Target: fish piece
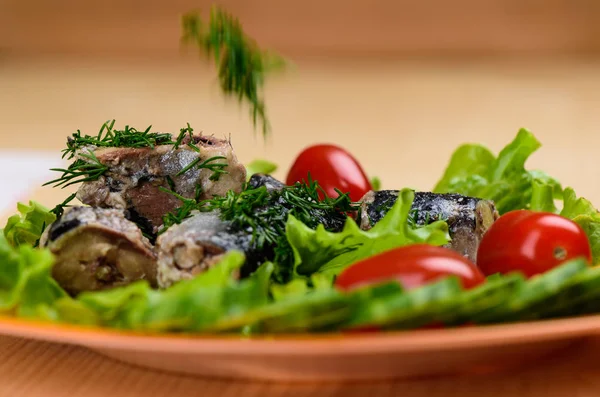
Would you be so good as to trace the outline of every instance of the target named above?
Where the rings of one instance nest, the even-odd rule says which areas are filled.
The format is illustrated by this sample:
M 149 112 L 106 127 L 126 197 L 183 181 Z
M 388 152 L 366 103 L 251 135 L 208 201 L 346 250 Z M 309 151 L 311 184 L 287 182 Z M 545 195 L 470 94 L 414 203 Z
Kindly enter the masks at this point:
M 40 245 L 48 248 L 57 258 L 52 271 L 53 278 L 70 294 L 75 295 L 82 291 L 99 290 L 125 285 L 138 280 L 147 280 L 151 285 L 156 286 L 156 256 L 152 246 L 147 238 L 143 236 L 136 224 L 126 219 L 122 210 L 85 207 L 72 207 L 66 209 L 63 215 L 46 229 L 40 241 Z
M 285 185 L 284 183 L 278 180 L 270 175 L 258 173 L 257 174 L 253 174 L 250 178 L 248 183 L 249 187 L 254 189 L 262 186 L 266 187 L 267 191 L 272 191 L 281 190 Z
M 240 250 L 248 253 L 252 236 L 249 232 L 234 231 L 230 223 L 220 219 L 218 210 L 209 212 L 197 212 L 191 217 L 186 219 L 180 224 L 171 227 L 157 238 L 156 248 L 158 255 L 157 278 L 159 287 L 165 288 L 178 281 L 192 278 L 196 275 L 203 272 L 219 262 L 224 253 L 230 250 Z
M 247 191 L 210 212 L 197 212 L 177 225 L 173 225 L 158 237 L 156 245 L 158 256 L 158 282 L 160 287 L 166 287 L 180 280 L 187 279 L 210 268 L 227 250 L 241 250 L 247 258 L 239 273 L 240 279 L 249 276 L 264 262 L 276 259 L 281 269 L 293 268 L 293 255 L 285 236 L 285 224 L 288 214 L 296 208 L 298 200 L 307 200 L 316 201 L 299 187 L 288 187 L 270 176 L 257 174 L 250 178 Z M 310 214 L 310 228 L 322 224 L 329 231 L 342 231 L 346 217 L 345 213 L 333 208 L 305 208 Z M 236 212 L 240 208 L 246 208 L 243 216 L 233 221 L 223 220 L 219 209 L 226 213 Z M 266 193 L 263 189 L 255 190 L 266 186 Z
M 171 194 L 160 190 L 161 187 L 171 190 L 186 198 L 206 199 L 224 195 L 230 190 L 240 193 L 246 178 L 245 168 L 238 160 L 229 141 L 208 136 L 193 136 L 193 146 L 188 145 L 190 138 L 186 138 L 178 148 L 173 145 L 160 145 L 153 148 L 88 148 L 108 170 L 97 180 L 82 183 L 77 193 L 77 198 L 85 204 L 95 207 L 124 209 L 128 219 L 133 220 L 148 234 L 154 234 L 162 224 L 162 216 L 181 206 L 181 201 Z M 183 170 L 194 162 L 202 162 L 221 155 L 224 159 L 215 159 L 209 164 L 225 164 L 224 173 L 214 174 L 213 170 L 195 166 L 182 173 Z
M 476 261 L 478 247 L 482 237 L 499 215 L 492 201 L 455 194 L 440 194 L 428 192 L 416 192 L 412 206 L 411 217 L 415 224 L 421 226 L 437 220 L 444 220 L 448 223 L 450 236 L 452 240 L 446 247 L 454 250 L 467 257 L 474 262 Z M 398 191 L 394 190 L 370 191 L 361 199 L 360 222 L 361 229 L 368 230 L 385 216 L 397 199 Z

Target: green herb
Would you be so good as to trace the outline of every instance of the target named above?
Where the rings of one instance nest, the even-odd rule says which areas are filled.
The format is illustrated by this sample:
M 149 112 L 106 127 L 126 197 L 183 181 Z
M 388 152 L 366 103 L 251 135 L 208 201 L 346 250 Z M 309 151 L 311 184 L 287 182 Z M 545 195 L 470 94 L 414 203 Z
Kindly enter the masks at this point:
M 265 138 L 270 130 L 270 126 L 266 113 L 262 90 L 266 74 L 275 68 L 281 68 L 284 63 L 282 58 L 259 48 L 253 40 L 245 34 L 239 21 L 231 15 L 217 7 L 212 7 L 208 24 L 202 21 L 199 14 L 194 12 L 184 15 L 182 19 L 182 36 L 181 40 L 183 44 L 196 46 L 208 56 L 213 58 L 217 67 L 220 86 L 225 95 L 236 97 L 240 102 L 245 101 L 249 104 L 253 123 L 256 128 L 258 120 L 262 125 L 262 133 Z
M 89 146 L 98 147 L 110 147 L 153 148 L 158 145 L 168 144 L 173 143 L 171 134 L 165 133 L 150 132 L 152 126 L 147 127 L 145 130 L 141 131 L 129 126 L 125 126 L 123 130 L 114 129 L 115 119 L 104 123 L 96 136 L 82 135 L 80 129 L 67 140 L 67 148 L 63 150 L 63 158 L 67 157 L 69 159 L 74 158 L 79 151 Z
M 181 144 L 186 136 L 186 135 L 189 136 L 190 142 L 194 141 L 193 140 L 193 128 L 189 125 L 191 124 L 187 123 L 187 127 L 180 129 L 180 132 L 174 143 L 174 149 L 178 149 Z
M 209 177 L 209 180 L 214 181 L 218 181 L 221 175 L 229 173 L 224 169 L 229 165 L 225 162 L 216 162 L 219 160 L 226 160 L 226 157 L 222 156 L 214 156 L 210 158 L 203 161 L 199 158 L 198 158 L 191 162 L 177 173 L 176 176 L 179 176 L 183 174 L 193 168 L 202 169 L 208 169 L 214 173 Z
M 61 203 L 55 206 L 50 212 L 54 214 L 55 215 L 57 219 L 61 217 L 62 216 L 64 212 L 64 208 L 67 207 L 70 202 L 76 198 L 76 193 L 73 193 L 66 199 Z
M 162 226 L 158 233 L 159 234 L 164 233 L 167 229 L 176 224 L 180 224 L 184 220 L 190 216 L 193 211 L 199 209 L 199 204 L 197 198 L 199 197 L 198 188 L 196 190 L 196 199 L 189 199 L 180 195 L 174 191 L 167 189 L 163 187 L 159 187 L 160 191 L 170 194 L 177 198 L 182 202 L 182 206 L 179 207 L 173 211 L 166 214 L 162 217 Z
M 327 197 L 318 183 L 310 179 L 307 183 L 297 183 L 291 186 L 286 186 L 279 190 L 268 191 L 264 186 L 256 188 L 248 188 L 240 193 L 229 192 L 223 197 L 217 197 L 203 202 L 200 208 L 201 211 L 219 210 L 222 219 L 230 222 L 235 230 L 249 230 L 252 234 L 252 249 L 261 252 L 271 252 L 277 267 L 275 272 L 277 278 L 284 281 L 289 279 L 291 275 L 293 260 L 292 250 L 286 237 L 286 223 L 291 216 L 299 220 L 309 228 L 315 228 L 319 225 L 330 230 L 340 228 L 347 217 L 345 213 L 357 211 L 358 206 L 350 200 L 349 196 L 338 191 L 339 196 L 335 198 Z
M 74 184 L 96 180 L 108 170 L 108 167 L 101 163 L 93 152 L 89 151 L 88 153 L 82 153 L 78 155 L 84 159 L 78 159 L 66 169 L 60 168 L 54 168 L 50 170 L 53 171 L 62 172 L 62 176 L 58 178 L 45 183 L 43 186 L 54 184 L 54 187 L 60 187 L 64 188 Z

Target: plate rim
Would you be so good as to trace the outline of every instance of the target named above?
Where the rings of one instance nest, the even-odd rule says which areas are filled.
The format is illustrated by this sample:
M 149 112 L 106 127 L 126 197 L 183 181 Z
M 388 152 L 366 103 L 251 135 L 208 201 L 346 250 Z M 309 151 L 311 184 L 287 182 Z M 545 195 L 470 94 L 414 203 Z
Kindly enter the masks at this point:
M 262 335 L 243 337 L 238 335 L 153 333 L 64 324 L 17 318 L 12 316 L 0 315 L 0 335 L 4 335 L 42 341 L 84 346 L 97 349 L 109 349 L 160 353 L 260 355 L 278 356 L 283 355 L 333 355 L 358 354 L 384 354 L 392 351 L 417 352 L 485 347 L 524 343 L 531 343 L 590 336 L 600 331 L 600 314 L 587 316 L 504 324 L 429 330 L 391 331 L 379 333 L 349 334 L 332 333 L 328 334 L 300 334 Z

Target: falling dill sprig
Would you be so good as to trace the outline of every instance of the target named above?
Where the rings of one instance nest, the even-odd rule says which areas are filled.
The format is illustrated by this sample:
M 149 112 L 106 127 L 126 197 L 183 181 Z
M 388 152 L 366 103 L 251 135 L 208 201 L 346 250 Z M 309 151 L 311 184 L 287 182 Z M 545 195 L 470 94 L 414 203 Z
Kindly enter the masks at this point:
M 259 121 L 262 127 L 263 138 L 267 136 L 270 130 L 270 124 L 267 117 L 264 99 L 262 91 L 266 74 L 273 70 L 282 68 L 285 62 L 280 56 L 260 49 L 253 39 L 245 34 L 239 21 L 231 15 L 217 7 L 212 7 L 208 24 L 202 21 L 198 13 L 192 12 L 182 16 L 182 35 L 181 40 L 184 45 L 195 45 L 208 56 L 213 58 L 217 67 L 220 86 L 225 95 L 236 97 L 239 102 L 246 101 L 249 105 L 254 128 Z

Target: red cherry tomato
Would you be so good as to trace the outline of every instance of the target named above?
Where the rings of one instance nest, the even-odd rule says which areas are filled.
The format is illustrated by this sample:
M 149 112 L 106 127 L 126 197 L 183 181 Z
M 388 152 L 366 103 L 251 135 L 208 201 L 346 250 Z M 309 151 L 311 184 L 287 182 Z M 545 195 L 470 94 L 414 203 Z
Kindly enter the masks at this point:
M 591 262 L 591 250 L 589 242 L 583 230 L 577 223 L 556 214 L 526 210 L 517 210 L 505 214 L 492 224 L 483 237 L 478 249 L 477 263 L 482 272 L 487 275 L 520 271 L 528 277 L 545 272 L 570 259 L 582 257 Z
M 356 159 L 349 153 L 345 150 L 337 146 L 326 144 L 319 144 L 307 148 L 300 153 L 293 164 L 287 176 L 286 185 L 292 185 L 297 182 L 308 181 L 309 172 L 312 180 L 317 181 L 328 196 L 333 198 L 338 197 L 335 187 L 344 193 L 349 193 L 351 200 L 356 201 L 360 200 L 368 191 L 372 190 L 371 184 L 362 168 Z
M 485 278 L 475 265 L 457 252 L 445 248 L 422 244 L 416 244 L 391 250 L 368 258 L 352 265 L 343 271 L 335 281 L 335 285 L 342 290 L 352 290 L 370 284 L 374 284 L 396 279 L 406 289 L 412 289 L 441 279 L 451 275 L 458 276 L 463 287 L 467 289 L 472 288 L 484 282 Z

